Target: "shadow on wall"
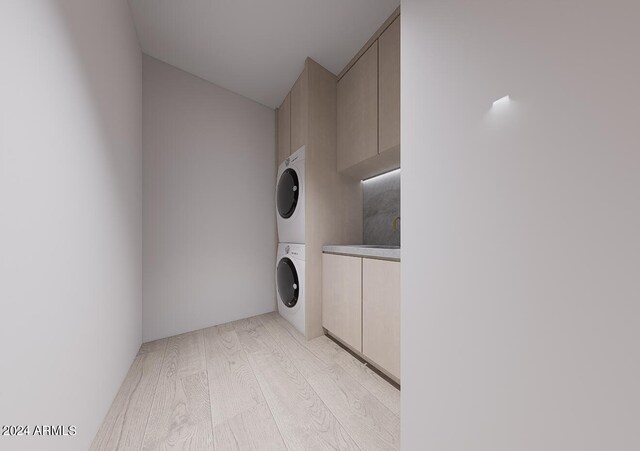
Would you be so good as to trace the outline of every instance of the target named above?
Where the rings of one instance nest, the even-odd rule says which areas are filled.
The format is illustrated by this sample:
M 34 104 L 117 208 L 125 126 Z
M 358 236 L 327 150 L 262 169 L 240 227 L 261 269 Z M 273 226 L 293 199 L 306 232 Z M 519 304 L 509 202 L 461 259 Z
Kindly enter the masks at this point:
M 83 1 L 55 0 L 53 4 L 57 10 L 79 71 L 83 75 L 80 89 L 84 90 L 92 115 L 91 119 L 100 135 L 104 151 L 99 154 L 105 161 L 110 172 L 106 173 L 108 184 L 114 195 L 115 207 L 132 215 L 139 215 L 141 210 L 142 138 L 142 55 L 127 1 L 120 7 L 101 6 L 99 1 Z M 139 249 L 141 225 L 132 229 L 124 224 L 130 239 L 130 249 Z M 106 27 L 115 23 L 122 24 L 121 31 L 96 30 L 96 16 L 101 17 L 101 23 Z M 130 82 L 137 79 L 141 82 L 134 84 Z M 140 196 L 131 196 L 134 191 Z M 132 148 L 130 143 L 135 143 L 136 147 Z M 110 39 L 105 39 L 105 34 L 109 35 Z
M 369 245 L 389 245 L 400 246 L 401 239 L 400 230 L 400 220 L 395 221 L 394 227 L 394 220 L 400 217 L 400 169 L 363 181 L 363 243 Z
M 10 424 L 49 424 L 76 425 L 77 435 L 61 442 L 42 435 L 8 445 L 12 449 L 87 450 L 141 343 L 141 54 L 126 0 L 55 0 L 41 2 L 0 2 L 1 51 L 3 58 L 2 86 L 12 87 L 2 94 L 2 131 L 0 191 L 1 216 L 11 220 L 0 220 L 0 304 L 9 321 L 0 328 L 0 343 L 12 343 L 0 362 L 1 385 L 12 388 L 1 393 L 0 416 Z

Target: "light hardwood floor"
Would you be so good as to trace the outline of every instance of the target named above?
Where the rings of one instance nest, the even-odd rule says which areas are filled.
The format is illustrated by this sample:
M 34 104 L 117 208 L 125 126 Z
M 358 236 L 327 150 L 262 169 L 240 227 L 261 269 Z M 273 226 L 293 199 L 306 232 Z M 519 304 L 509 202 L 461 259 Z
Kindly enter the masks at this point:
M 92 445 L 91 450 L 312 450 L 319 449 L 372 450 L 400 449 L 400 394 L 398 390 L 325 336 L 308 341 L 275 312 L 165 339 L 143 344 Z

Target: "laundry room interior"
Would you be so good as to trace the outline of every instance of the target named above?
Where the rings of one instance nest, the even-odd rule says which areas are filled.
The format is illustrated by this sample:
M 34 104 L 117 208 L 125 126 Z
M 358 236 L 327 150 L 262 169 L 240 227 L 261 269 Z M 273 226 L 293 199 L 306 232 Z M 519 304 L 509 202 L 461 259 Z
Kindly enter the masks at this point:
M 143 56 L 143 342 L 163 342 L 212 359 L 227 359 L 228 347 L 247 355 L 246 366 L 256 380 L 240 390 L 242 398 L 258 386 L 273 414 L 260 411 L 271 432 L 288 410 L 279 408 L 277 384 L 302 378 L 302 388 L 327 406 L 326 415 L 340 419 L 354 409 L 330 394 L 343 385 L 383 415 L 379 431 L 371 435 L 364 427 L 347 424 L 347 432 L 370 449 L 399 448 L 400 379 L 400 8 L 381 4 L 377 18 L 368 25 L 369 32 L 340 65 L 328 69 L 310 57 L 295 59 L 280 90 L 261 92 L 257 102 L 217 86 L 164 61 L 174 62 L 170 54 L 149 52 Z M 232 381 L 208 370 L 212 407 L 238 391 Z M 134 2 L 134 16 L 143 45 L 154 50 L 155 29 L 147 29 L 147 8 Z M 297 449 L 307 449 L 315 434 L 301 434 L 300 426 L 286 425 L 284 437 L 294 436 Z M 114 414 L 109 413 L 94 442 L 98 449 L 111 443 Z M 263 378 L 272 365 L 286 369 L 276 375 L 276 384 Z M 234 409 L 222 414 L 221 428 L 240 412 Z M 163 436 L 146 435 L 144 441 L 153 444 Z M 253 415 L 242 421 L 250 430 Z M 284 361 L 273 360 L 276 353 L 283 352 Z M 152 409 L 149 422 L 157 422 Z M 225 440 L 214 433 L 213 440 Z
M 143 58 L 143 198 L 144 262 L 143 339 L 151 341 L 274 311 L 291 324 L 308 341 L 325 335 L 380 375 L 399 385 L 400 181 L 400 12 L 398 7 L 384 19 L 336 75 L 309 57 L 301 60 L 294 80 L 281 97 L 270 96 L 276 103 L 273 111 L 145 54 Z M 389 331 L 383 342 L 376 342 L 380 328 Z M 204 151 L 214 145 L 215 151 Z
M 214 450 L 560 450 L 564 451 L 639 450 L 640 310 L 640 190 L 640 84 L 640 2 L 636 0 L 482 0 L 1 0 L 0 5 L 0 99 L 0 449 L 13 451 Z

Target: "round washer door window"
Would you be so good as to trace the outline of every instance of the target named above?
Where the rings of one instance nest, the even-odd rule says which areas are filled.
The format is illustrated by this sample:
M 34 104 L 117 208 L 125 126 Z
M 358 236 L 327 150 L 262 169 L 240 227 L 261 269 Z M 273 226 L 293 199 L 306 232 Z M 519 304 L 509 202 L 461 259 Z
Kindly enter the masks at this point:
M 292 216 L 298 203 L 299 189 L 299 182 L 297 174 L 291 167 L 283 172 L 278 183 L 277 192 L 277 209 L 280 216 L 286 219 Z
M 277 266 L 277 287 L 280 298 L 284 305 L 290 308 L 295 306 L 298 300 L 299 292 L 299 284 L 298 275 L 294 265 L 290 259 L 285 257 L 280 260 Z

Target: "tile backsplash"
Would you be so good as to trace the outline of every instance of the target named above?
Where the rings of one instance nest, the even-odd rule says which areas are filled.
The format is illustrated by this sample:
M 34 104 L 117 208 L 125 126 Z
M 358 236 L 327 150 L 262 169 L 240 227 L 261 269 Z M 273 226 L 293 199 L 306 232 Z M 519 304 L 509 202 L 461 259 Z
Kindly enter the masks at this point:
M 373 245 L 400 245 L 400 224 L 398 221 L 398 230 L 393 230 L 393 220 L 400 215 L 400 171 L 398 170 L 363 182 L 363 243 Z

